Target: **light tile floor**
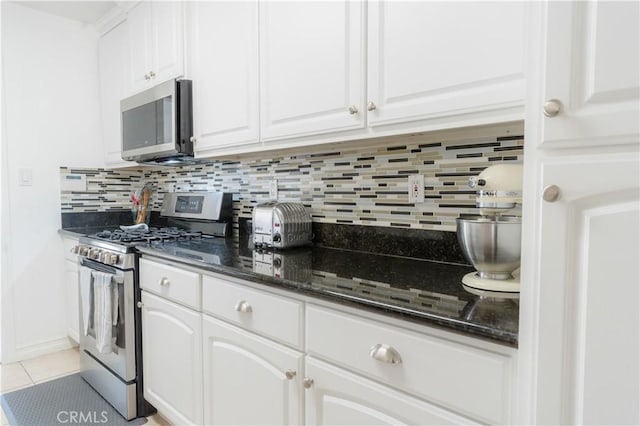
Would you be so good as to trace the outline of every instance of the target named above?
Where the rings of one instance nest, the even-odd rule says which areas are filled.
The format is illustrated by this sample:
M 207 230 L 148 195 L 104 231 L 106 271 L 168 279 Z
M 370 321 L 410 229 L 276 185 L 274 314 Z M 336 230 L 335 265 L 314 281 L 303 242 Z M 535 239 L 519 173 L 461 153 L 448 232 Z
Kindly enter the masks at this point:
M 28 387 L 64 376 L 73 374 L 79 371 L 79 351 L 77 347 L 27 360 L 10 364 L 0 365 L 0 393 L 4 393 Z M 157 414 L 147 418 L 148 422 L 144 426 L 169 426 L 168 422 Z M 4 413 L 0 407 L 1 426 L 6 426 L 9 424 Z

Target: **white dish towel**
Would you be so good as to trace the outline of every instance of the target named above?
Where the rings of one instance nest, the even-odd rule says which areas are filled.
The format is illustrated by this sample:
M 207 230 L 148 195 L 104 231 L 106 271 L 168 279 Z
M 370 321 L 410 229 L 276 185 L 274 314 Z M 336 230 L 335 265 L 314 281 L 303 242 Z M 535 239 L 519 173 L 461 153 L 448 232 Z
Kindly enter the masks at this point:
M 96 347 L 99 353 L 104 354 L 112 352 L 112 336 L 113 326 L 117 325 L 118 305 L 118 300 L 117 285 L 114 279 L 114 275 L 98 271 L 93 271 L 92 273 L 94 280 L 94 327 L 96 342 Z
M 92 310 L 92 269 L 80 265 L 79 272 L 79 289 L 81 302 L 82 328 L 82 332 L 85 337 L 89 334 L 90 324 L 90 317 Z

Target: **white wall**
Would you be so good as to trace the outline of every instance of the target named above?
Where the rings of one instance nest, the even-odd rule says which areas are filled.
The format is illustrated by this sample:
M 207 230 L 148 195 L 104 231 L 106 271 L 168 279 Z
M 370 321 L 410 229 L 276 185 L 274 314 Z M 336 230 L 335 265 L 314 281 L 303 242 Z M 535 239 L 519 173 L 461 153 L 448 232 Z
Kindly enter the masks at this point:
M 2 362 L 8 362 L 35 356 L 71 345 L 66 337 L 64 267 L 61 239 L 57 233 L 60 223 L 59 169 L 61 165 L 91 167 L 103 167 L 102 148 L 100 137 L 97 64 L 97 34 L 92 27 L 9 2 L 1 2 L 2 11 L 3 119 L 3 180 L 3 218 L 2 241 L 3 245 L 2 318 Z M 33 180 L 32 186 L 20 186 L 18 177 L 21 169 L 32 170 Z

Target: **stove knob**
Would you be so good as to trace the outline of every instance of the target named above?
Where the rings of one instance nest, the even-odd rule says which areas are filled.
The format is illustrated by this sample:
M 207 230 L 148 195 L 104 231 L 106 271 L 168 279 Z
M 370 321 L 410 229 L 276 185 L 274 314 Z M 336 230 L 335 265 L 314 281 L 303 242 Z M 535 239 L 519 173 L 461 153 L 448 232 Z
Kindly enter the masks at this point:
M 88 251 L 89 251 L 87 247 L 82 247 L 82 245 L 79 249 L 79 254 L 82 256 L 88 256 Z
M 99 260 L 101 251 L 100 249 L 91 249 L 89 252 L 89 256 L 90 258 L 95 260 Z
M 78 254 L 79 254 L 80 246 L 78 245 L 76 245 L 72 250 L 73 253 Z
M 119 257 L 117 254 L 110 254 L 108 258 L 108 262 L 107 263 L 111 265 L 114 265 L 118 263 Z

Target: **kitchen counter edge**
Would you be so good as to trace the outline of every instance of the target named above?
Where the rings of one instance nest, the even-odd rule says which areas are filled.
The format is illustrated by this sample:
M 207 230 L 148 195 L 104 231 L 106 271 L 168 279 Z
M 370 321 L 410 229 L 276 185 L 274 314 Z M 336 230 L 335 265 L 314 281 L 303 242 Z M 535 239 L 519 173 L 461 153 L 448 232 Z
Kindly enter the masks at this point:
M 145 246 L 136 246 L 137 250 L 142 254 L 150 257 L 163 259 L 205 271 L 222 274 L 230 277 L 249 281 L 253 283 L 313 298 L 331 302 L 406 321 L 421 325 L 431 326 L 448 332 L 452 332 L 463 336 L 477 338 L 481 340 L 514 348 L 518 347 L 518 333 L 485 326 L 470 324 L 457 319 L 434 314 L 405 310 L 401 307 L 378 305 L 374 303 L 350 299 L 343 296 L 326 293 L 312 288 L 311 284 L 307 285 L 282 279 L 277 279 L 265 275 L 244 271 L 231 267 L 204 263 L 170 255 Z

